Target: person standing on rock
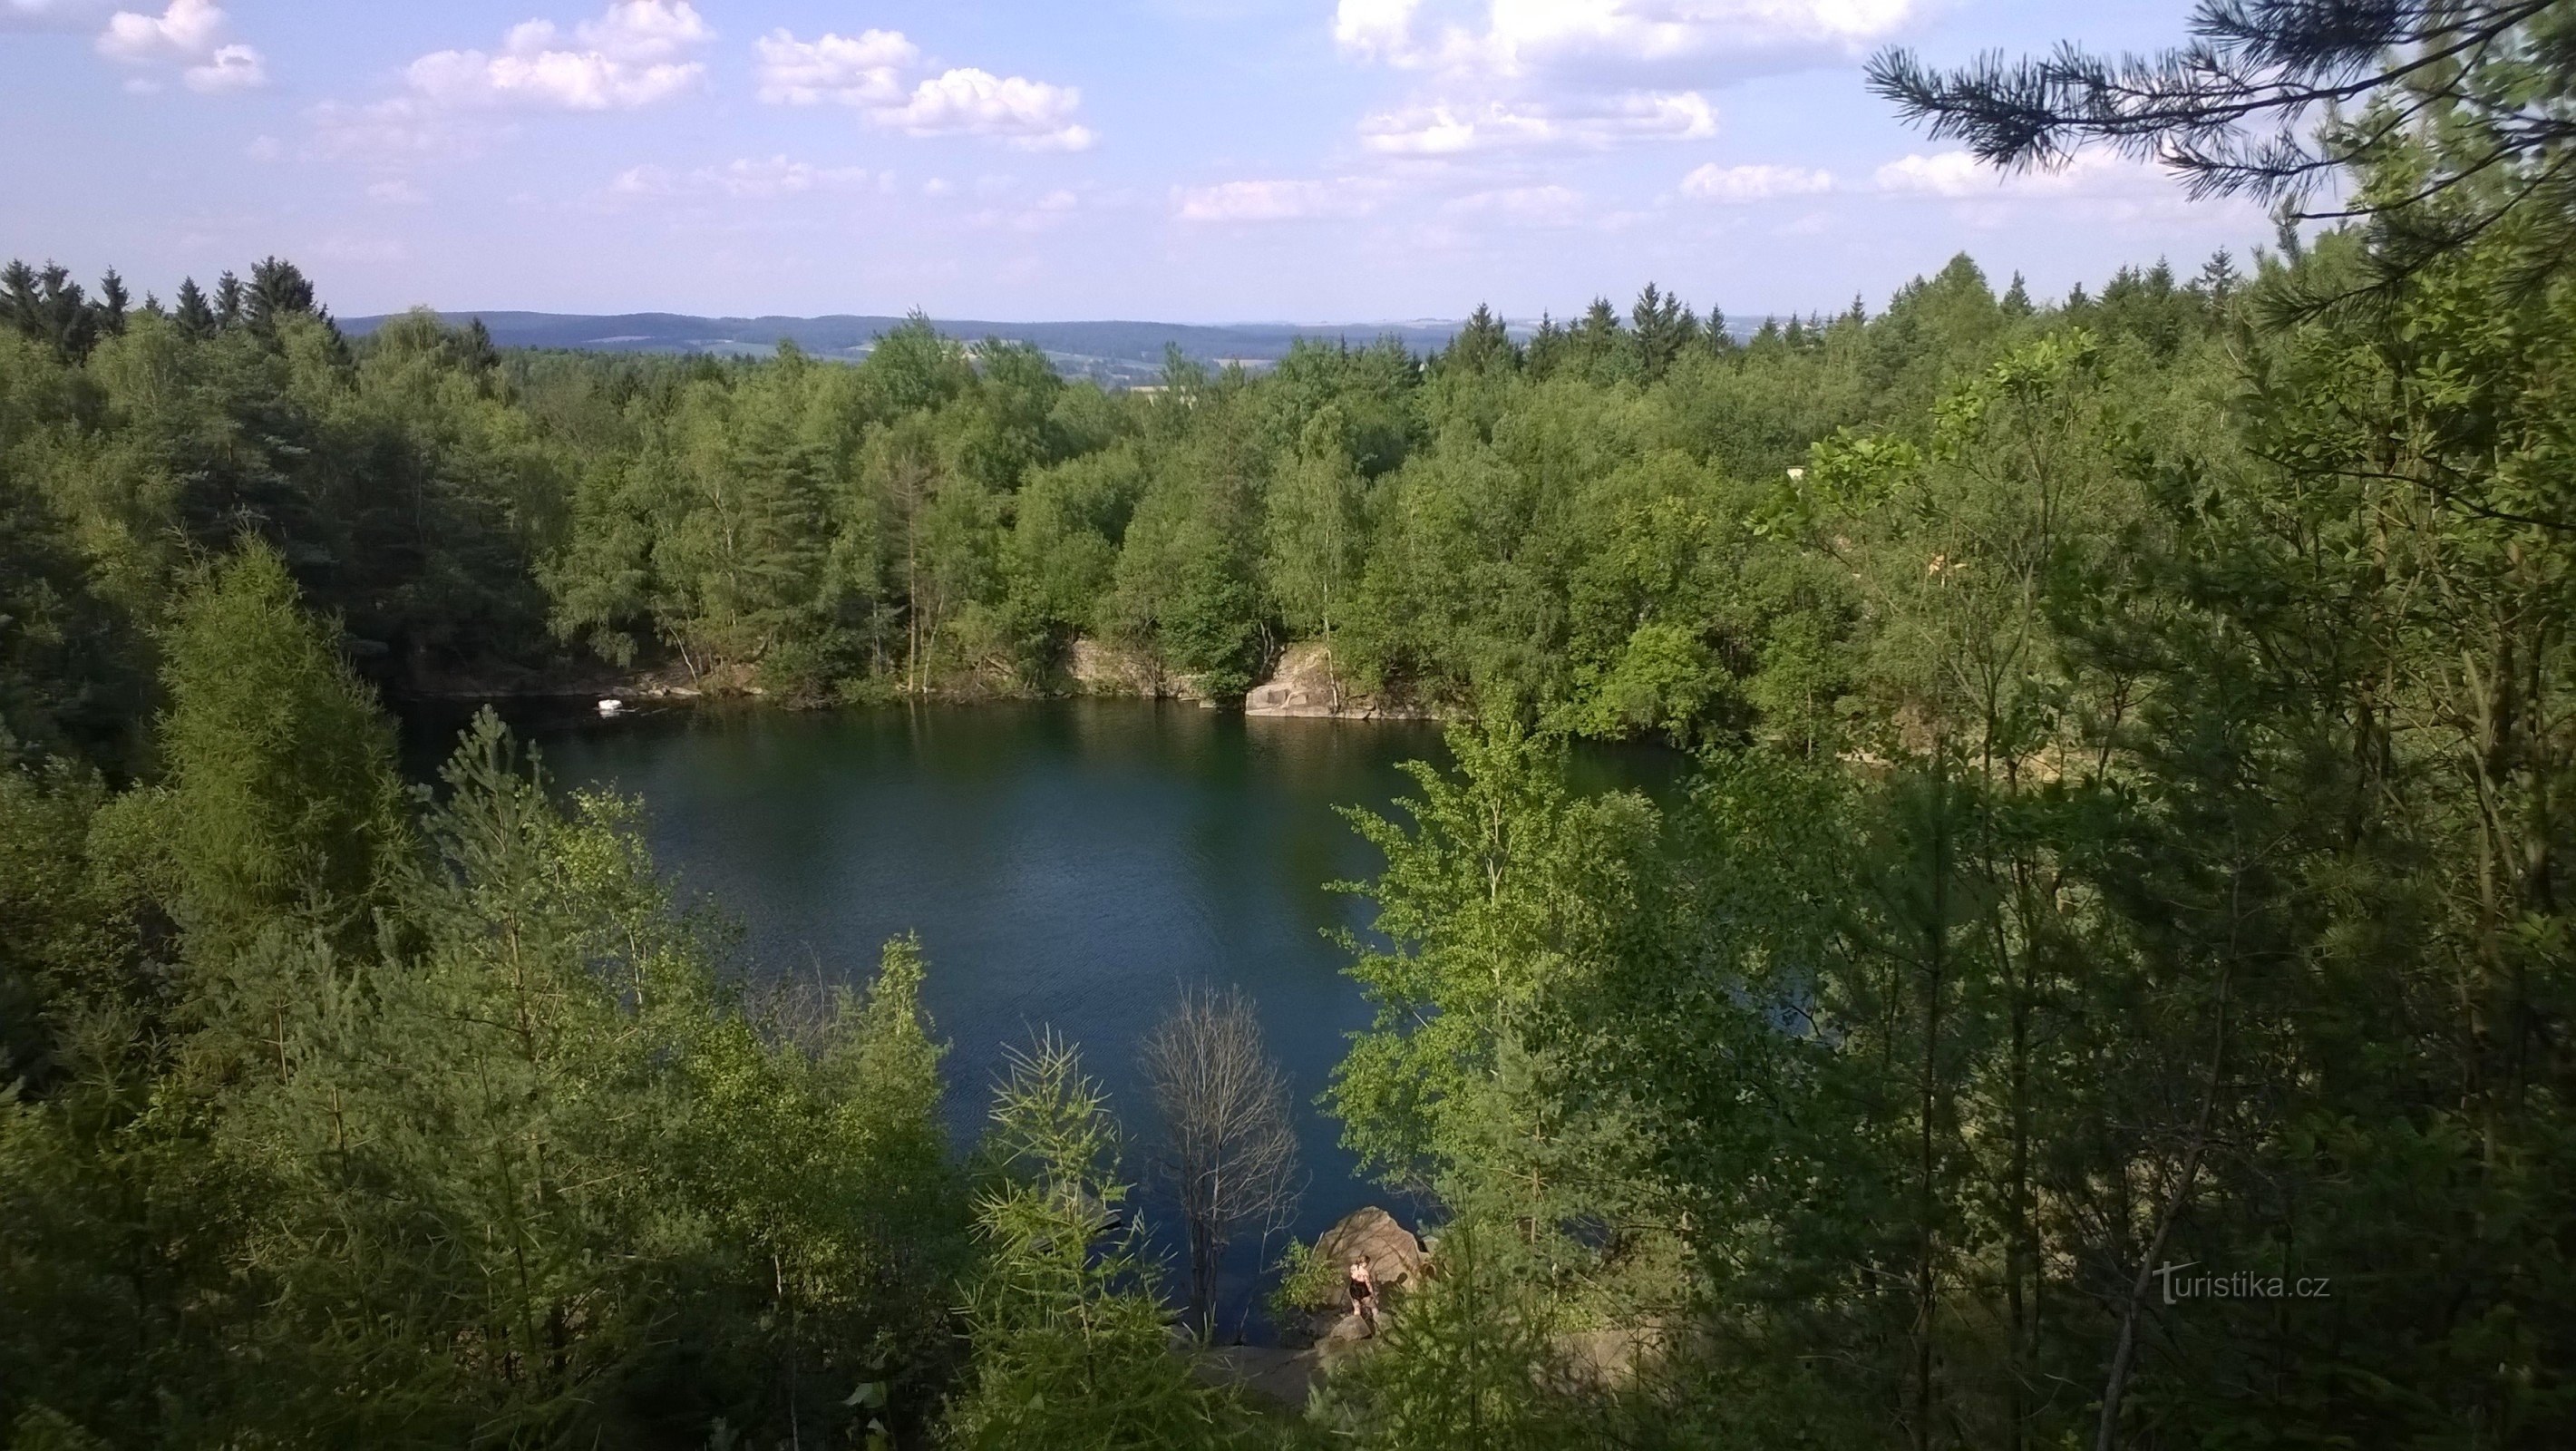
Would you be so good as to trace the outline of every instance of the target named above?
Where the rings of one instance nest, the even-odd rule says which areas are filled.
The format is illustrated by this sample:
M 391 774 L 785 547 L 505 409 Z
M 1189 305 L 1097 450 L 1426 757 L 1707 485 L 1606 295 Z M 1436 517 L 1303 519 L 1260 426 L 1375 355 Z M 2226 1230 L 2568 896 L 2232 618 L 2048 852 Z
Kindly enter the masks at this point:
M 1373 1338 L 1376 1331 L 1376 1287 L 1367 1259 L 1363 1256 L 1355 1256 L 1349 1261 L 1348 1286 L 1354 1312 L 1363 1323 L 1366 1338 Z

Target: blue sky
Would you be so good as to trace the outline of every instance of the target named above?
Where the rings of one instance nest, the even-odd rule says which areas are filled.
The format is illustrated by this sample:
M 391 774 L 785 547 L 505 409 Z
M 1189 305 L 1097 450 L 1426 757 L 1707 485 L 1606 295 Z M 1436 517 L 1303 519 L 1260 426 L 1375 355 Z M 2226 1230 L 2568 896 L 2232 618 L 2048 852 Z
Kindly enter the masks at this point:
M 437 5 L 230 0 L 0 0 L 1 255 L 59 259 L 86 277 L 114 264 L 140 293 L 278 253 L 300 262 L 347 315 L 405 307 L 728 313 L 902 312 L 1009 320 L 1360 321 L 1459 316 L 1484 301 L 1516 318 L 1631 295 L 1648 279 L 1740 315 L 1870 304 L 1961 250 L 2048 293 L 2165 255 L 2189 271 L 2215 247 L 2263 242 L 2270 224 L 2241 203 L 2192 203 L 2153 169 L 2090 156 L 2060 175 L 1999 178 L 1902 125 L 1862 87 L 1861 61 L 1890 42 L 1948 61 L 2073 39 L 2113 50 L 2177 39 L 2183 3 L 1944 0 L 1024 0 L 994 4 L 763 0 L 446 0 Z

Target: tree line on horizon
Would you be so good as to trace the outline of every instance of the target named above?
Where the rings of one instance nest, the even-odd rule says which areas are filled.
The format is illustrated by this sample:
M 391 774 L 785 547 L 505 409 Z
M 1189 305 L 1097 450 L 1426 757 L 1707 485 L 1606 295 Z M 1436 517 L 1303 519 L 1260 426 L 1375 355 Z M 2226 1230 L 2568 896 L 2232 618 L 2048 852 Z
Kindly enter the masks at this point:
M 2576 440 L 2567 6 L 2213 4 L 2174 58 L 1879 70 L 1886 92 L 2007 162 L 2090 140 L 2177 147 L 2222 186 L 2340 174 L 2345 216 L 2184 280 L 2157 266 L 2045 304 L 1959 260 L 1888 303 L 1735 343 L 1659 291 L 1519 344 L 1485 314 L 1440 353 L 1306 345 L 1262 378 L 1175 364 L 1161 394 L 1109 395 L 1008 344 L 968 350 L 909 324 L 858 365 L 511 353 L 419 315 L 350 343 L 286 263 L 198 300 L 210 322 L 26 268 L 0 287 L 0 1445 L 1831 1447 L 2563 1446 L 2576 1434 L 2575 692 Z M 896 943 L 844 993 L 793 1003 L 744 980 L 721 922 L 672 895 L 618 797 L 562 792 L 491 717 L 467 730 L 434 791 L 401 780 L 377 685 L 646 664 L 807 701 L 1054 690 L 1085 640 L 1221 697 L 1310 639 L 1354 690 L 1450 713 L 1454 765 L 1353 826 L 1384 855 L 1350 969 L 1375 1009 L 1323 1103 L 1368 1171 L 1426 1208 L 1437 1271 L 1293 1413 L 1195 1379 L 1172 1331 L 1208 1325 L 1198 1230 L 1183 1298 L 1127 1210 L 1146 1165 L 1070 1046 L 1044 1037 L 1011 1060 L 977 1145 L 945 1140 L 939 1040 L 918 1005 L 939 944 Z M 1574 737 L 1674 741 L 1697 763 L 1673 798 L 1573 791 L 1562 761 Z M 2225 144 L 2209 88 L 2233 76 L 2315 145 Z
M 1767 325 L 1746 344 L 1651 285 L 1624 320 L 1606 301 L 1520 344 L 1484 309 L 1437 355 L 1304 341 L 1262 378 L 1171 359 L 1162 392 L 1126 394 L 1063 381 L 1032 347 L 951 343 L 916 318 L 855 365 L 817 363 L 790 347 L 768 362 L 497 351 L 485 333 L 414 313 L 353 344 L 339 335 L 300 272 L 275 258 L 207 296 L 186 283 L 178 310 L 124 302 L 120 280 L 89 298 L 57 268 L 0 272 L 0 331 L 25 399 L 9 424 L 14 474 L 46 497 L 91 578 L 80 602 L 148 630 L 177 578 L 253 534 L 275 545 L 315 607 L 340 619 L 367 675 L 398 690 L 491 687 L 585 670 L 655 668 L 704 686 L 816 701 L 1065 690 L 1077 640 L 1109 645 L 1142 687 L 1238 698 L 1291 640 L 1318 638 L 1353 689 L 1456 714 L 1509 698 L 1555 725 L 1602 737 L 1738 735 L 1838 647 L 1852 602 L 1793 548 L 1750 531 L 1755 506 L 1816 439 L 1922 411 L 1947 375 L 2010 339 L 2081 325 L 2152 371 L 2213 331 L 2239 276 L 2223 256 L 2187 284 L 2159 264 L 2042 310 L 2016 282 L 1999 298 L 1967 258 L 1902 290 L 1883 314 Z M 83 682 L 106 717 L 130 719 L 149 672 Z

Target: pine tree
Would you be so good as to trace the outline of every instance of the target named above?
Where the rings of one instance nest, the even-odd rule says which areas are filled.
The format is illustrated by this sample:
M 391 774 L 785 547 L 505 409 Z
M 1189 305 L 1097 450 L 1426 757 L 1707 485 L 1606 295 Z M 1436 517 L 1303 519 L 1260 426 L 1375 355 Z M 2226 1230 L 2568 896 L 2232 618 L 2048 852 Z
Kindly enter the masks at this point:
M 1444 368 L 1474 374 L 1517 369 L 1522 361 L 1519 349 L 1511 340 L 1503 323 L 1495 317 L 1487 305 L 1480 304 L 1437 361 Z
M 108 336 L 120 335 L 125 330 L 130 294 L 118 273 L 112 267 L 102 277 L 95 307 L 97 314 L 95 326 L 98 334 Z
M 244 315 L 248 326 L 264 334 L 271 334 L 285 317 L 314 315 L 318 312 L 313 284 L 292 264 L 272 256 L 256 264 L 247 290 Z
M 1675 296 L 1664 294 L 1650 281 L 1632 308 L 1633 343 L 1641 375 L 1649 382 L 1662 378 L 1673 362 L 1696 342 L 1701 332 L 1698 318 Z
M 41 337 L 43 333 L 43 314 L 36 271 L 23 260 L 13 259 L 0 269 L 0 320 L 28 337 Z
M 192 278 L 185 278 L 177 292 L 172 317 L 180 332 L 189 338 L 206 339 L 215 335 L 219 325 L 215 311 L 210 307 L 203 292 Z

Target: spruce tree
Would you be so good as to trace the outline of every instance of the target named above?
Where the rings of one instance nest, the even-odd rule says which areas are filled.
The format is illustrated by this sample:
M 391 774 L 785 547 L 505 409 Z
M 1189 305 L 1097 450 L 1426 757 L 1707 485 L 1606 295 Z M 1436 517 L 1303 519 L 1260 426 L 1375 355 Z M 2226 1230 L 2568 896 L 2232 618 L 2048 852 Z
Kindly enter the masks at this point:
M 176 294 L 172 317 L 183 336 L 198 339 L 212 338 L 218 329 L 219 323 L 215 312 L 191 276 L 184 279 Z

